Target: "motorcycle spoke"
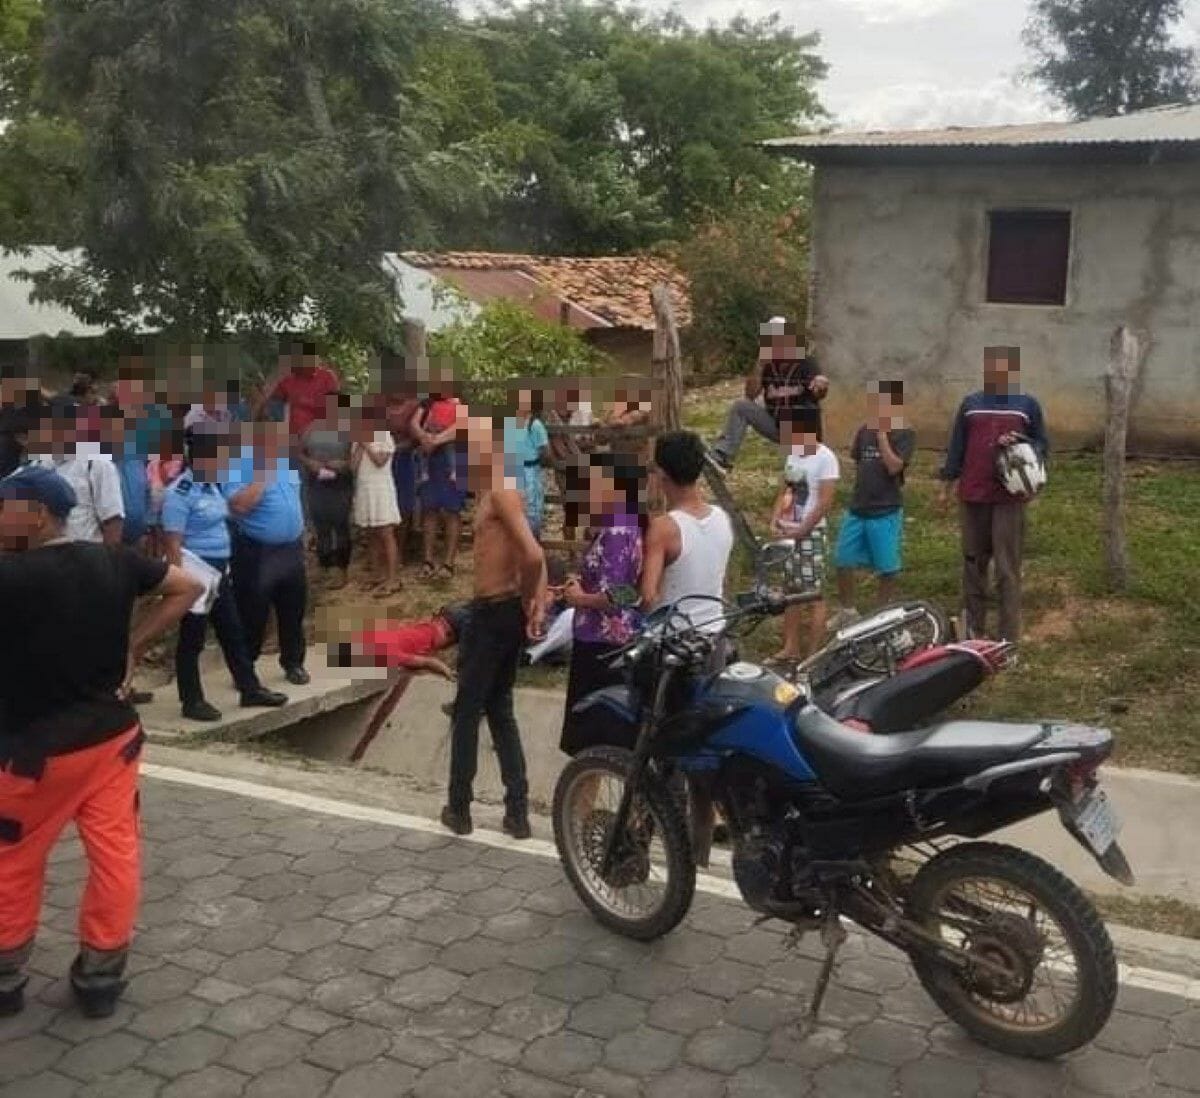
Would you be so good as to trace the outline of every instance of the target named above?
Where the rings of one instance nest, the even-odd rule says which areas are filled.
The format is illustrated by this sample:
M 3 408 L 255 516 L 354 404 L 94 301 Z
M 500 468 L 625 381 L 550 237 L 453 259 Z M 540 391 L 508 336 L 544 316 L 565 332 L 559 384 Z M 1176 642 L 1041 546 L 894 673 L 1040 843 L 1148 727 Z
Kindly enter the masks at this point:
M 614 879 L 601 873 L 605 847 L 624 795 L 624 781 L 617 774 L 594 772 L 582 777 L 569 791 L 566 823 L 568 853 L 593 896 L 615 914 L 624 917 L 643 917 L 661 906 L 668 887 L 667 855 L 662 843 L 661 830 L 644 802 L 633 804 Z
M 1079 993 L 1075 956 L 1060 927 L 1032 896 L 1006 882 L 975 879 L 957 882 L 937 905 L 938 930 L 944 944 L 954 950 L 967 966 L 958 976 L 975 1008 L 1009 1027 L 1027 1031 L 1049 1028 L 1071 1011 Z

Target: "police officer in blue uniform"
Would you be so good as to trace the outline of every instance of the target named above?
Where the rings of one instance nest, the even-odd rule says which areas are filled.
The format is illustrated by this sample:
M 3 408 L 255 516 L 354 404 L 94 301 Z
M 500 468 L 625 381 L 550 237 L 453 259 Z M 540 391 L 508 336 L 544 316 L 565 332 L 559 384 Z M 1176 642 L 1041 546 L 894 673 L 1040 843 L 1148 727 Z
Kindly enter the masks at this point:
M 183 715 L 192 720 L 213 722 L 221 720 L 221 712 L 205 699 L 198 666 L 210 618 L 243 707 L 272 708 L 287 704 L 287 695 L 265 689 L 258 678 L 248 651 L 229 577 L 229 565 L 232 548 L 229 526 L 229 506 L 218 481 L 228 465 L 231 446 L 227 431 L 201 425 L 189 434 L 187 468 L 168 488 L 163 502 L 162 524 L 169 562 L 187 567 L 181 553 L 185 548 L 216 572 L 215 598 L 206 613 L 188 612 L 180 624 L 176 656 L 176 677 Z
M 304 667 L 306 648 L 304 621 L 307 598 L 307 583 L 303 539 L 304 527 L 299 474 L 289 463 L 286 427 L 267 422 L 247 427 L 252 434 L 231 466 L 223 489 L 233 517 L 232 582 L 251 660 L 256 661 L 261 653 L 269 612 L 274 608 L 278 631 L 280 664 L 288 682 L 301 687 L 311 680 Z

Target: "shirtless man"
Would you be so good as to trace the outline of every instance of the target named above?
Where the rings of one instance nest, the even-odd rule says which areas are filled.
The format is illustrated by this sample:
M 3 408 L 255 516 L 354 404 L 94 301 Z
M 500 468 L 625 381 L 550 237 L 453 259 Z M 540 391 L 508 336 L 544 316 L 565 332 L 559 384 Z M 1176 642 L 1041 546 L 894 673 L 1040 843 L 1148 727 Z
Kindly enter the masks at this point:
M 459 836 L 472 833 L 471 808 L 477 761 L 480 718 L 487 716 L 505 788 L 504 832 L 519 840 L 530 838 L 525 761 L 514 713 L 513 690 L 523 645 L 541 636 L 547 579 L 544 553 L 529 528 L 517 482 L 505 474 L 500 428 L 489 418 L 469 416 L 466 430 L 470 460 L 469 483 L 477 498 L 474 526 L 474 592 L 468 622 L 459 643 L 458 688 L 452 719 L 449 803 L 442 813 L 442 824 Z

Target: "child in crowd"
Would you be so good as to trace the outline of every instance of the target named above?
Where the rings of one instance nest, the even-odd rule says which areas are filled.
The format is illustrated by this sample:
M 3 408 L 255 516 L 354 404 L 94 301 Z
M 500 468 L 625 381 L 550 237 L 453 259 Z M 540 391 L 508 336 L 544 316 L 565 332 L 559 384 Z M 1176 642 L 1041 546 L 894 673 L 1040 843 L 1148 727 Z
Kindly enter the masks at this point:
M 535 538 L 541 540 L 543 528 L 545 507 L 544 469 L 552 464 L 548 432 L 540 417 L 543 409 L 542 394 L 530 388 L 520 388 L 517 393 L 516 416 L 506 418 L 504 428 L 504 444 L 507 472 L 518 483 L 524 503 L 525 514 Z
M 466 450 L 457 444 L 462 410 L 459 402 L 452 392 L 453 376 L 448 372 L 435 372 L 430 381 L 435 390 L 418 407 L 411 424 L 411 433 L 418 447 L 417 466 L 417 491 L 423 526 L 423 548 L 422 579 L 450 579 L 454 573 L 461 527 L 461 516 L 466 500 L 466 478 L 460 457 Z M 440 567 L 434 559 L 439 526 L 444 534 L 444 556 Z
M 395 446 L 390 430 L 377 428 L 365 412 L 359 411 L 351 430 L 353 442 L 351 464 L 355 479 L 353 506 L 353 523 L 369 531 L 373 542 L 379 578 L 374 588 L 381 593 L 393 594 L 403 589 L 398 573 L 399 553 L 396 533 L 401 520 L 392 473 L 392 462 Z
M 825 578 L 827 520 L 834 503 L 840 468 L 836 454 L 819 441 L 820 419 L 817 409 L 801 406 L 781 410 L 781 444 L 786 454 L 784 483 L 776 502 L 771 523 L 773 532 L 783 538 L 793 540 L 795 549 L 791 585 L 798 591 L 810 590 L 820 595 Z M 825 602 L 822 597 L 809 604 L 789 607 L 784 620 L 784 647 L 774 660 L 780 663 L 794 663 L 815 652 L 823 641 L 827 615 Z
M 841 527 L 836 554 L 840 611 L 839 617 L 856 618 L 856 570 L 869 571 L 878 577 L 880 603 L 888 603 L 896 597 L 897 579 L 902 570 L 902 544 L 904 523 L 903 490 L 905 473 L 916 449 L 916 432 L 904 424 L 904 397 L 902 381 L 884 381 L 872 387 L 874 406 L 871 417 L 855 434 L 850 453 L 857 466 L 853 496 Z

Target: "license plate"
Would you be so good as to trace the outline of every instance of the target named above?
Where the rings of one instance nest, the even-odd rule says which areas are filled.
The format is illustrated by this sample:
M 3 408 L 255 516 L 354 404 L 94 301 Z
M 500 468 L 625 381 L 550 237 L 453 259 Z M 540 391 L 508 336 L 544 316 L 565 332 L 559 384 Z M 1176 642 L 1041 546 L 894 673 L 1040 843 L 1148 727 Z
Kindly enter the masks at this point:
M 1073 810 L 1073 821 L 1075 826 L 1095 853 L 1100 856 L 1106 853 L 1116 840 L 1121 828 L 1121 822 L 1104 792 L 1097 791 L 1087 795 Z

